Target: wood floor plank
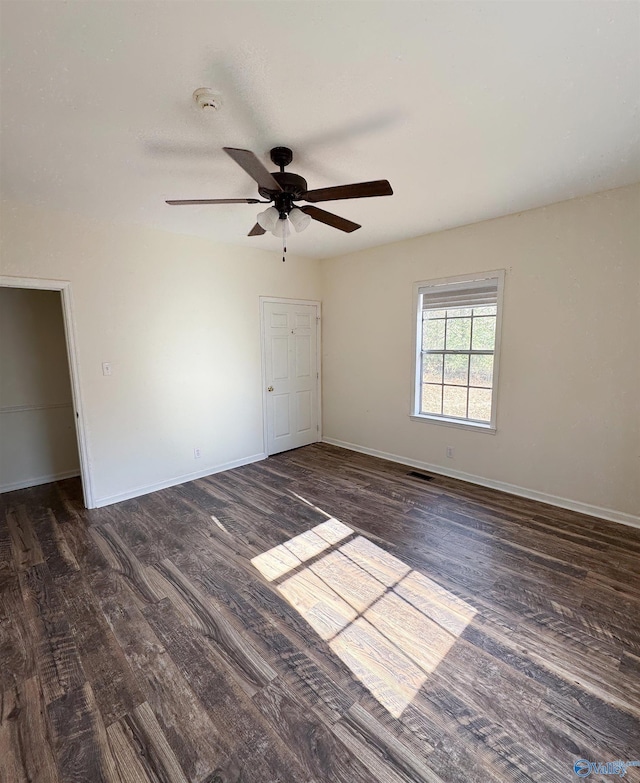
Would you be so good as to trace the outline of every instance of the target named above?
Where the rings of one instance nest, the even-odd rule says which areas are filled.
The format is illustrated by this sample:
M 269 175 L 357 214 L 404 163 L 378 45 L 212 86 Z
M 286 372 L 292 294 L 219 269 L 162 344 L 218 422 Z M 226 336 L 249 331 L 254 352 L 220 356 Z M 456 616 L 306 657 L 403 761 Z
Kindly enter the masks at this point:
M 357 704 L 352 706 L 340 722 L 344 726 L 348 726 L 353 736 L 358 734 L 366 739 L 369 745 L 373 746 L 392 762 L 393 768 L 407 776 L 409 780 L 424 781 L 424 783 L 443 783 L 440 777 L 435 773 L 419 758 L 408 749 L 405 744 L 383 726 L 368 712 Z
M 83 669 L 90 683 L 104 721 L 107 726 L 124 715 L 133 712 L 136 707 L 144 701 L 144 696 L 119 644 L 107 622 L 88 581 L 78 574 L 57 582 L 63 594 L 67 613 Z
M 500 762 L 489 756 L 485 743 L 464 730 L 460 730 L 454 736 L 445 734 L 429 758 L 429 763 L 432 770 L 448 783 L 501 783 L 506 780 L 521 783 L 555 783 L 559 778 L 531 778 L 519 769 Z M 564 780 L 564 776 L 558 780 Z
M 313 714 L 309 715 L 308 709 L 291 696 L 286 682 L 276 679 L 260 690 L 253 698 L 254 702 L 287 744 L 294 749 L 296 756 L 309 778 L 330 781 L 337 783 L 370 783 L 370 774 L 368 770 L 351 751 L 338 742 L 327 726 L 317 720 Z
M 381 783 L 443 783 L 441 779 L 427 767 L 409 754 L 393 735 L 388 732 L 379 724 L 371 725 L 369 721 L 363 721 L 356 711 L 357 719 L 342 718 L 332 726 L 332 731 L 341 743 L 366 766 L 372 779 Z
M 32 677 L 35 672 L 35 658 L 34 639 L 26 612 L 19 577 L 16 575 L 5 579 L 0 593 L 0 692 L 11 687 L 16 683 Z
M 51 524 L 51 528 L 53 541 L 61 562 L 65 564 L 71 571 L 79 571 L 80 567 L 73 553 L 70 548 L 53 511 L 49 508 L 48 513 Z M 59 570 L 64 571 L 64 567 Z
M 97 545 L 89 534 L 90 527 L 89 516 L 85 511 L 86 517 L 70 515 L 65 512 L 65 520 L 56 515 L 55 517 L 58 528 L 62 535 L 66 546 L 83 574 L 87 575 L 108 569 L 107 562 Z
M 53 578 L 57 578 L 79 570 L 79 566 L 62 533 L 53 512 L 50 508 L 45 508 L 38 514 L 33 516 L 33 527 L 42 551 L 43 557 Z
M 109 519 L 101 520 L 100 525 L 109 524 L 143 565 L 150 565 L 184 550 L 185 546 L 181 533 L 191 525 L 194 515 L 184 508 L 180 512 L 157 511 L 159 500 L 150 496 L 127 501 L 120 513 Z
M 126 715 L 119 720 L 121 737 L 128 743 L 130 750 L 127 758 L 131 759 L 134 755 L 139 761 L 139 767 L 133 766 L 136 773 L 141 766 L 150 780 L 160 783 L 189 783 L 160 726 L 150 706 L 145 701 L 131 713 Z
M 0 780 L 9 783 L 29 783 L 21 744 L 22 740 L 18 734 L 18 728 L 16 707 L 17 695 L 17 685 L 13 684 L 4 688 L 0 695 Z
M 36 783 L 62 783 L 54 753 L 54 749 L 47 719 L 43 691 L 36 675 L 3 691 L 0 700 L 0 771 L 7 783 Z
M 255 781 L 283 779 L 295 783 L 308 782 L 296 759 L 278 733 L 274 733 L 260 711 L 233 675 L 231 665 L 220 659 L 212 648 L 196 631 L 181 624 L 180 617 L 167 599 L 163 602 L 145 607 L 143 613 L 218 729 L 229 758 L 242 772 L 241 780 Z
M 145 762 L 145 755 L 140 747 L 131 742 L 131 733 L 122 721 L 117 721 L 106 728 L 110 748 L 116 764 L 121 780 L 125 783 L 160 783 L 150 764 Z
M 167 559 L 157 565 L 157 569 L 172 585 L 190 607 L 202 623 L 202 628 L 206 635 L 217 645 L 219 653 L 230 662 L 239 679 L 249 688 L 257 689 L 265 685 L 277 676 L 275 671 L 251 644 L 247 642 L 222 614 L 212 601 L 199 590 Z
M 145 568 L 125 543 L 109 524 L 107 524 L 90 528 L 89 533 L 109 564 L 110 568 L 125 577 L 139 595 L 143 601 L 154 602 L 161 600 L 164 596 L 157 593 L 149 581 Z
M 53 733 L 53 742 L 62 780 L 66 783 L 83 783 L 90 781 L 97 783 L 127 783 L 120 775 L 108 741 L 106 731 L 96 701 L 89 683 L 85 683 L 82 687 L 71 690 L 49 705 L 47 709 Z
M 211 720 L 177 667 L 135 604 L 134 596 L 126 594 L 126 589 L 102 589 L 98 590 L 100 605 L 162 730 L 188 779 L 197 783 L 213 773 L 225 758 L 225 749 L 218 730 Z
M 423 731 L 426 723 L 431 730 L 429 735 L 438 739 L 438 748 L 451 745 L 451 736 L 465 737 L 465 746 L 472 747 L 478 742 L 476 763 L 482 761 L 487 771 L 501 779 L 544 780 L 550 782 L 564 774 L 564 767 L 556 761 L 569 746 L 575 747 L 559 727 L 550 725 L 539 717 L 544 689 L 507 670 L 480 656 L 475 665 L 453 659 L 446 660 L 426 683 L 402 719 L 413 729 L 417 717 L 422 718 L 419 728 Z M 475 673 L 482 671 L 485 676 L 482 689 L 470 693 L 469 686 L 462 685 L 461 671 Z M 509 696 L 514 690 L 520 694 L 520 704 L 514 703 Z M 518 719 L 514 726 L 513 715 Z M 432 732 L 435 725 L 439 731 Z M 469 667 L 461 670 L 460 665 Z
M 583 683 L 564 677 L 556 671 L 551 660 L 541 663 L 534 662 L 529 656 L 528 651 L 519 651 L 512 646 L 508 646 L 484 634 L 476 628 L 467 627 L 463 635 L 465 640 L 470 642 L 477 648 L 509 666 L 546 689 L 547 696 L 562 700 L 567 699 L 584 706 L 588 705 L 592 715 L 589 721 L 589 727 L 595 731 L 599 728 L 603 730 L 603 737 L 607 737 L 613 727 L 617 727 L 620 733 L 620 737 L 626 740 L 632 736 L 640 736 L 640 725 L 638 705 L 620 699 L 607 691 L 605 686 L 596 691 L 592 688 L 586 688 Z M 457 650 L 464 651 L 465 647 L 461 646 Z
M 63 695 L 70 689 L 82 685 L 86 678 L 81 662 L 76 641 L 66 611 L 66 605 L 60 588 L 51 575 L 46 564 L 42 563 L 29 568 L 21 577 L 22 595 L 32 641 L 36 666 L 43 690 L 46 704 Z
M 15 578 L 17 574 L 17 565 L 14 559 L 12 544 L 12 537 L 9 529 L 7 515 L 12 512 L 7 502 L 3 499 L 3 495 L 0 495 L 0 590 L 3 590 L 4 585 Z
M 6 516 L 7 525 L 11 538 L 15 564 L 19 570 L 25 570 L 37 564 L 44 562 L 43 554 L 34 529 L 33 523 L 24 505 L 20 505 L 14 510 L 8 512 Z

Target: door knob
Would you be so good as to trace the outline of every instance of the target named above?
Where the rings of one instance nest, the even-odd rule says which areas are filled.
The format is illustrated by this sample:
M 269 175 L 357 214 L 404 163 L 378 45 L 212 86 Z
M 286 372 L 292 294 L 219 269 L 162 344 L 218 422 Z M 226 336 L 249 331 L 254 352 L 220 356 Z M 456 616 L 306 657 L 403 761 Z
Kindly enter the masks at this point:
M 267 389 L 268 392 L 272 392 L 274 391 L 274 387 L 273 386 L 269 386 Z

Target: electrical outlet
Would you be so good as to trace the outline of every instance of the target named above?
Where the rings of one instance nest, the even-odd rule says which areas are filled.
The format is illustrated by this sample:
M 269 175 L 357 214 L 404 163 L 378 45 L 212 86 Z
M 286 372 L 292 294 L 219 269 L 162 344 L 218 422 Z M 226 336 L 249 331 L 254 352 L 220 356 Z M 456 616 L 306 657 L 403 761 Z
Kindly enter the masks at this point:
M 111 365 L 109 362 L 103 362 L 102 365 L 102 371 L 104 376 L 109 376 L 112 374 L 112 370 Z
M 195 447 L 197 448 L 194 448 L 194 459 L 199 459 L 201 456 L 201 450 L 199 447 Z
M 446 457 L 452 459 L 454 458 L 454 451 L 453 447 L 447 445 L 446 450 Z

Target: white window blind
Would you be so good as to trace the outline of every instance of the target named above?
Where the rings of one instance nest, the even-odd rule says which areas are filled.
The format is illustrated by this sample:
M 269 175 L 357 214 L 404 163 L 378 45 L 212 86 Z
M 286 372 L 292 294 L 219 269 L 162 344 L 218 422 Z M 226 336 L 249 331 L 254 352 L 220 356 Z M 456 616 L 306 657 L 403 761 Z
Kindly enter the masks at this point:
M 466 281 L 458 283 L 427 286 L 418 290 L 422 297 L 422 310 L 433 310 L 450 308 L 475 307 L 497 304 L 498 292 L 498 277 L 472 281 Z

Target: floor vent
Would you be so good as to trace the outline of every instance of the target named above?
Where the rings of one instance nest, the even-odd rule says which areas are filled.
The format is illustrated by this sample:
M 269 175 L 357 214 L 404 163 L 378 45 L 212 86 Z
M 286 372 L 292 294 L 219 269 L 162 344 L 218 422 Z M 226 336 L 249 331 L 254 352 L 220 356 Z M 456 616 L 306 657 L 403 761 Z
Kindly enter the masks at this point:
M 407 476 L 420 479 L 424 481 L 432 481 L 434 478 L 434 476 L 428 474 L 422 473 L 415 471 L 411 471 L 407 473 Z

